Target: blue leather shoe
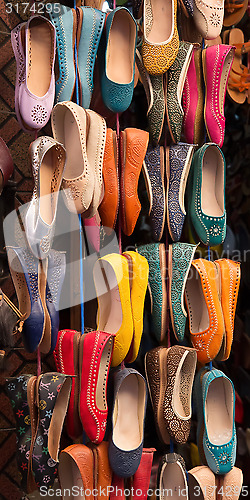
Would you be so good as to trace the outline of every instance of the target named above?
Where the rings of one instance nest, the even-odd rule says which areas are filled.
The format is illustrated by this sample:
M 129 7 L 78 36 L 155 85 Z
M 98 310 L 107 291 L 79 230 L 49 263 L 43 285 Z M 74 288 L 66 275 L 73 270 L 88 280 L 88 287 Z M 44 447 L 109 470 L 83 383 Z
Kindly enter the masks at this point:
M 123 7 L 118 7 L 107 15 L 105 27 L 102 35 L 98 53 L 100 79 L 102 96 L 104 103 L 109 109 L 115 113 L 121 113 L 127 110 L 132 100 L 134 87 L 135 61 L 135 54 L 137 39 L 137 27 L 136 22 L 129 10 Z
M 233 468 L 236 458 L 236 441 L 235 416 L 235 395 L 233 383 L 222 371 L 215 369 L 210 370 L 206 367 L 198 372 L 195 379 L 194 390 L 198 421 L 197 434 L 197 441 L 199 448 L 200 457 L 204 464 L 208 466 L 216 474 L 226 474 Z
M 143 449 L 144 429 L 144 424 L 147 402 L 147 391 L 146 382 L 143 376 L 138 372 L 131 368 L 120 369 L 115 372 L 114 379 L 114 403 L 112 420 L 113 428 L 112 435 L 109 446 L 109 459 L 110 465 L 113 471 L 117 476 L 126 478 L 135 474 L 140 464 Z
M 79 7 L 78 10 L 79 14 L 78 33 L 77 41 L 78 51 L 78 66 L 81 97 L 81 106 L 87 110 L 90 106 L 93 89 L 93 74 L 97 51 L 101 37 L 105 19 L 105 13 L 91 7 Z
M 150 212 L 149 212 L 152 230 L 152 235 L 155 241 L 160 241 L 163 233 L 165 222 L 165 199 L 164 176 L 164 148 L 160 146 L 153 147 L 149 145 L 143 165 L 143 172 L 147 189 L 150 205 Z
M 55 250 L 51 250 L 48 257 L 47 285 L 46 288 L 46 304 L 48 312 L 50 317 L 51 327 L 51 344 L 50 353 L 54 350 L 56 345 L 59 327 L 59 310 L 60 296 L 62 288 L 66 270 L 66 256 L 64 252 L 60 252 Z
M 22 333 L 23 340 L 25 348 L 28 352 L 34 352 L 40 345 L 43 339 L 45 332 L 45 322 L 46 324 L 45 314 L 39 290 L 39 282 L 41 286 L 42 266 L 41 261 L 33 256 L 32 252 L 28 248 L 14 247 L 8 247 L 7 250 L 9 265 L 11 274 L 16 291 L 20 311 L 25 314 L 27 319 L 24 322 Z M 43 262 L 43 269 L 46 268 L 46 264 L 47 258 Z
M 71 101 L 75 86 L 76 77 L 74 59 L 74 50 L 76 34 L 77 21 L 75 9 L 71 9 L 63 5 L 57 3 L 55 4 L 51 4 L 52 11 L 50 13 L 50 19 L 55 28 L 56 32 L 57 56 L 59 74 L 55 84 L 56 95 L 55 100 L 55 104 L 64 101 Z

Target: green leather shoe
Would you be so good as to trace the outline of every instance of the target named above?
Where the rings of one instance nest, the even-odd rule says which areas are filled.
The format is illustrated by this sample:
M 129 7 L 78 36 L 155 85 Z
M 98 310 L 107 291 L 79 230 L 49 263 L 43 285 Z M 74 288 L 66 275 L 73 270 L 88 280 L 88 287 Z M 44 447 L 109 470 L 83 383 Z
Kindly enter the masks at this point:
M 188 185 L 188 212 L 189 218 L 196 232 L 199 239 L 206 245 L 215 246 L 224 242 L 226 231 L 225 191 L 225 161 L 224 156 L 219 146 L 214 143 L 206 143 L 196 152 L 193 157 Z
M 169 246 L 169 260 L 168 264 L 169 276 L 169 299 L 170 313 L 173 330 L 177 341 L 181 342 L 184 338 L 187 313 L 184 306 L 184 292 L 187 279 L 190 268 L 196 249 L 198 245 L 189 244 L 189 243 L 176 242 Z

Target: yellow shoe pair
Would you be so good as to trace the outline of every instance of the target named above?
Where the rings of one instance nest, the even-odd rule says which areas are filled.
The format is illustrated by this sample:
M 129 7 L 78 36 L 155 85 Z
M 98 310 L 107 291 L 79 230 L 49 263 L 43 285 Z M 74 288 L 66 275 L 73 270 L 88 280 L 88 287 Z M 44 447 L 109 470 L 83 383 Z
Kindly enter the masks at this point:
M 123 255 L 113 253 L 99 259 L 94 266 L 94 280 L 98 301 L 98 305 L 97 328 L 102 331 L 116 334 L 114 349 L 112 360 L 112 366 L 118 366 L 122 361 L 133 362 L 137 357 L 140 345 L 143 327 L 143 317 L 144 303 L 148 280 L 148 263 L 146 259 L 135 251 L 129 251 L 122 254 Z

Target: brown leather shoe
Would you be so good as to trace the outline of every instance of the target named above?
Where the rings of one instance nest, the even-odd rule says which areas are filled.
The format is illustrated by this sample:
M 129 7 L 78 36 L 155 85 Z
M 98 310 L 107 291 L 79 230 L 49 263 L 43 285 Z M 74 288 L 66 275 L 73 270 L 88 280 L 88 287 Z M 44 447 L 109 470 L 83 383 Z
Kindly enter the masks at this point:
M 149 138 L 148 132 L 133 128 L 128 128 L 121 132 L 120 140 L 121 156 L 121 199 L 122 221 L 122 228 L 125 235 L 130 236 L 133 232 L 139 215 L 141 210 L 141 205 L 137 194 L 139 178 L 144 158 L 146 154 Z
M 98 490 L 98 494 L 95 498 L 95 500 L 99 499 L 102 500 L 109 500 L 109 492 L 108 487 L 110 487 L 112 482 L 112 471 L 109 463 L 108 454 L 108 449 L 109 443 L 104 441 L 98 445 L 89 442 L 87 445 L 92 451 L 93 453 L 95 467 L 94 468 L 94 488 Z
M 94 500 L 93 492 L 94 486 L 94 459 L 92 451 L 90 448 L 82 444 L 74 444 L 64 449 L 60 454 L 58 472 L 60 484 L 62 491 L 69 489 L 72 491 L 73 486 L 77 487 L 80 492 L 82 487 L 82 492 L 88 490 L 88 500 Z M 67 499 L 67 494 L 62 496 L 62 500 Z
M 118 212 L 119 200 L 119 192 L 118 169 L 118 149 L 116 132 L 109 128 L 107 130 L 103 164 L 103 169 L 104 197 L 98 209 L 102 225 L 107 228 L 113 229 L 115 226 Z
M 145 372 L 151 401 L 154 413 L 156 430 L 160 440 L 165 444 L 169 444 L 169 435 L 166 429 L 166 425 L 163 412 L 164 394 L 165 396 L 167 378 L 166 377 L 166 369 L 167 349 L 162 346 L 153 349 L 146 353 L 145 358 Z

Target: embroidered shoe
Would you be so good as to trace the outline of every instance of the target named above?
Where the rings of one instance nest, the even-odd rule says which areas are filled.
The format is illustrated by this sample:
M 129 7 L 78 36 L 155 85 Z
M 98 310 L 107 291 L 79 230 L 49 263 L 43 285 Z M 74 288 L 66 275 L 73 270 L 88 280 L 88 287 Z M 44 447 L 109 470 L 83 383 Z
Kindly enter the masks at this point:
M 159 75 L 165 73 L 174 62 L 175 58 L 177 57 L 179 45 L 179 38 L 177 28 L 177 0 L 169 1 L 167 3 L 163 1 L 158 3 L 150 0 L 145 0 L 143 7 L 143 40 L 141 50 L 144 65 L 149 74 Z
M 200 370 L 196 376 L 194 390 L 198 421 L 197 434 L 197 440 L 200 455 L 206 462 L 205 464 L 216 474 L 226 474 L 233 468 L 236 457 L 236 432 L 234 419 L 235 415 L 235 395 L 233 383 L 224 373 L 216 369 L 210 370 Z M 216 415 L 216 420 L 214 420 L 214 415 Z
M 153 237 L 155 241 L 160 241 L 164 230 L 165 222 L 165 198 L 164 175 L 164 148 L 160 146 L 153 147 L 149 145 L 143 164 L 143 171 L 150 205 L 150 209 L 149 213 Z
M 105 147 L 103 161 L 103 171 L 104 195 L 98 210 L 101 220 L 102 225 L 104 226 L 106 231 L 114 229 L 116 222 L 118 213 L 119 201 L 119 190 L 118 167 L 118 148 L 116 132 L 109 128 L 107 130 Z
M 149 138 L 148 132 L 133 128 L 128 128 L 121 132 L 120 140 L 121 154 L 121 202 L 122 224 L 122 228 L 125 235 L 130 236 L 133 232 L 141 210 L 141 205 L 138 196 L 138 187 L 139 177 L 147 149 Z
M 200 240 L 206 245 L 215 246 L 223 243 L 226 233 L 225 189 L 225 161 L 224 156 L 218 145 L 211 143 L 206 143 L 199 150 L 195 152 L 193 157 L 188 184 L 188 213 L 193 226 Z
M 109 109 L 115 113 L 121 113 L 127 110 L 132 100 L 134 88 L 135 64 L 135 54 L 137 39 L 137 28 L 136 21 L 127 9 L 123 7 L 118 7 L 111 12 L 107 16 L 99 47 L 98 55 L 101 90 L 102 96 L 104 103 Z
M 36 258 L 43 259 L 47 257 L 51 249 L 53 242 L 54 233 L 59 192 L 61 187 L 66 160 L 66 152 L 63 146 L 51 137 L 44 136 L 38 138 L 30 145 L 29 152 L 30 161 L 32 168 L 34 180 L 34 186 L 33 195 L 28 207 L 25 218 L 25 229 L 26 237 L 32 252 Z
M 233 341 L 234 323 L 235 313 L 237 304 L 237 300 L 240 282 L 240 263 L 227 259 L 219 259 L 214 262 L 216 266 L 219 276 L 219 281 L 220 297 L 225 326 L 223 339 L 220 351 L 217 356 L 217 359 L 225 361 L 229 358 Z
M 138 246 L 137 251 L 148 260 L 149 268 L 149 286 L 151 294 L 153 329 L 153 334 L 159 343 L 164 339 L 167 327 L 166 320 L 167 299 L 166 282 L 166 261 L 165 244 L 152 243 L 146 245 Z
M 162 493 L 158 496 L 159 500 L 164 500 L 165 493 L 166 489 L 170 492 L 174 492 L 176 498 L 181 496 L 184 500 L 188 500 L 188 486 L 187 479 L 185 462 L 181 456 L 175 453 L 169 453 L 162 457 L 158 468 L 157 481 L 157 489 Z
M 168 230 L 173 241 L 179 241 L 181 237 L 183 227 L 186 214 L 184 204 L 184 199 L 186 186 L 189 172 L 194 151 L 194 145 L 181 143 L 166 148 L 166 165 L 167 187 L 167 197 L 166 202 Z
M 78 411 L 79 393 L 79 347 L 81 335 L 80 333 L 73 330 L 62 330 L 58 332 L 57 343 L 53 355 L 55 361 L 57 372 L 68 375 L 72 375 L 72 388 L 69 403 L 66 419 L 67 429 L 68 435 L 74 440 L 78 438 L 82 433 L 82 425 L 80 420 Z
M 190 498 L 194 498 L 196 492 L 198 491 L 200 496 L 200 500 L 216 500 L 216 496 L 217 484 L 216 478 L 213 472 L 206 466 L 198 466 L 188 471 L 188 485 Z
M 194 7 L 194 12 L 193 17 L 195 25 L 202 38 L 209 40 L 213 40 L 219 36 L 221 32 L 223 24 L 224 10 L 224 0 L 213 0 L 209 2 L 202 0 L 194 0 L 193 9 Z
M 169 260 L 168 264 L 169 278 L 169 303 L 172 326 L 177 341 L 182 342 L 184 338 L 187 314 L 184 305 L 184 293 L 188 275 L 197 246 L 191 244 L 178 242 L 171 245 L 169 245 Z
M 105 18 L 105 13 L 91 7 L 79 7 L 78 10 L 79 16 L 77 30 L 77 48 L 78 66 L 80 86 L 80 103 L 83 108 L 89 109 L 93 90 L 93 75 L 96 56 L 103 29 Z
M 112 418 L 112 434 L 109 446 L 109 461 L 112 469 L 119 477 L 130 477 L 135 474 L 140 464 L 143 449 L 144 429 L 144 422 L 147 403 L 147 391 L 146 382 L 143 376 L 138 372 L 131 368 L 120 369 L 115 372 L 114 387 L 114 404 Z
M 191 43 L 180 41 L 178 53 L 173 63 L 168 70 L 167 79 L 167 84 L 165 100 L 166 104 L 166 113 L 170 135 L 174 143 L 178 143 L 180 140 L 182 127 L 182 123 L 184 114 L 181 103 L 183 89 L 186 76 L 192 55 L 193 47 Z
M 217 144 L 221 147 L 223 146 L 225 130 L 225 123 L 224 108 L 225 98 L 228 80 L 234 57 L 235 48 L 229 45 L 220 44 L 208 47 L 202 51 L 202 59 L 205 88 L 205 100 L 204 117 L 208 135 L 211 141 Z
M 73 491 L 76 486 L 79 493 L 80 490 L 83 498 L 85 498 L 85 492 L 88 492 L 88 500 L 94 500 L 94 496 L 92 493 L 96 487 L 95 482 L 97 474 L 95 465 L 93 452 L 89 447 L 82 444 L 73 444 L 61 451 L 59 458 L 58 475 L 62 492 L 63 493 L 62 500 L 67 500 L 67 491 Z
M 184 115 L 183 120 L 183 129 L 186 141 L 190 144 L 196 144 L 201 145 L 204 141 L 204 120 L 203 116 L 204 112 L 204 99 L 202 67 L 202 63 L 201 59 L 202 55 L 202 50 L 194 46 L 189 66 L 184 84 L 182 98 L 182 103 Z
M 17 449 L 16 456 L 18 469 L 21 477 L 21 486 L 23 491 L 30 493 L 37 489 L 30 466 L 30 448 L 32 449 L 34 441 L 37 417 L 37 413 L 35 403 L 35 389 L 37 378 L 36 376 L 28 375 L 24 374 L 17 377 L 12 377 L 6 378 L 5 391 L 11 403 L 15 417 L 16 425 Z
M 111 362 L 114 345 L 114 334 L 105 333 L 100 331 L 92 331 L 81 336 L 79 350 L 79 371 L 80 379 L 79 402 L 79 413 L 82 424 L 85 431 L 91 441 L 97 444 L 103 441 L 105 435 L 108 411 L 107 400 L 107 383 Z
M 216 266 L 213 262 L 203 259 L 194 259 L 191 264 L 190 275 L 187 280 L 185 290 L 185 296 L 189 319 L 189 327 L 193 346 L 197 351 L 198 362 L 204 364 L 215 359 L 220 350 L 223 338 L 224 330 L 224 320 L 221 305 L 218 294 L 218 278 Z
M 52 3 L 50 12 L 49 13 L 51 21 L 55 28 L 56 36 L 57 52 L 58 74 L 56 75 L 55 90 L 55 103 L 66 101 L 71 101 L 74 93 L 76 76 L 75 72 L 74 53 L 76 33 L 77 23 L 77 15 L 75 9 L 71 9 L 64 5 L 60 4 L 56 5 Z

